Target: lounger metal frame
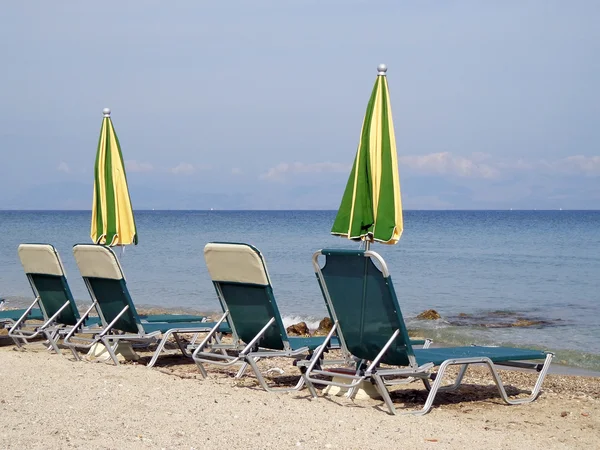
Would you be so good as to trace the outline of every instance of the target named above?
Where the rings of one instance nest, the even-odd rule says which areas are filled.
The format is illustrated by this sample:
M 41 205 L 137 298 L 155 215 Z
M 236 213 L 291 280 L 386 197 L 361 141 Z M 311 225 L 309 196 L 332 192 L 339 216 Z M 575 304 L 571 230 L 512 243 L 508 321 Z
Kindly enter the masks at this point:
M 18 320 L 13 323 L 8 334 L 13 340 L 17 347 L 20 348 L 30 340 L 37 338 L 39 336 L 44 336 L 49 345 L 48 349 L 54 350 L 57 354 L 61 353 L 58 343 L 60 337 L 70 331 L 87 332 L 93 332 L 94 328 L 86 327 L 84 320 L 80 320 L 75 326 L 62 324 L 57 321 L 63 311 L 69 307 L 72 307 L 74 315 L 79 314 L 71 294 L 66 278 L 61 260 L 55 248 L 49 244 L 34 244 L 32 245 L 46 246 L 51 248 L 62 271 L 61 282 L 68 298 L 62 306 L 50 317 L 31 273 L 26 273 L 27 278 L 35 297 L 35 299 Z M 31 329 L 27 329 L 27 321 L 32 311 L 38 305 L 44 319 L 42 325 L 36 325 Z M 45 275 L 41 273 L 37 275 Z
M 85 312 L 74 328 L 64 337 L 64 344 L 68 346 L 76 359 L 82 360 L 77 349 L 88 350 L 98 343 L 104 345 L 113 363 L 119 366 L 119 362 L 116 352 L 120 342 L 141 342 L 146 344 L 159 343 L 147 367 L 154 366 L 165 347 L 170 337 L 173 336 L 182 354 L 187 357 L 192 357 L 180 338 L 179 334 L 193 334 L 195 338 L 198 333 L 204 333 L 212 330 L 213 324 L 205 321 L 199 322 L 197 327 L 182 326 L 175 323 L 164 322 L 174 327 L 163 331 L 146 332 L 143 324 L 135 310 L 131 311 L 139 333 L 124 332 L 117 329 L 116 324 L 130 309 L 129 303 L 124 306 L 112 321 L 108 322 L 102 310 L 102 303 L 98 300 L 88 277 L 83 276 L 84 281 L 92 300 L 92 304 Z M 77 336 L 78 328 L 94 309 L 98 312 L 102 325 L 101 330 L 94 333 L 92 338 Z M 101 246 L 108 250 L 115 259 L 121 275 L 121 287 L 130 304 L 133 304 L 125 282 L 124 274 L 114 252 L 107 247 Z M 78 246 L 84 246 L 89 244 L 79 244 L 74 247 L 74 252 Z
M 61 331 L 64 331 L 64 326 L 56 323 L 56 320 L 65 309 L 69 306 L 69 301 L 65 302 L 59 310 L 52 316 L 48 317 L 40 297 L 30 275 L 26 274 L 36 297 L 32 303 L 18 320 L 12 324 L 8 334 L 13 340 L 15 344 L 18 348 L 22 348 L 25 343 L 41 335 L 43 335 L 49 344 L 49 349 L 53 349 L 56 353 L 60 354 L 61 352 L 57 342 Z M 31 312 L 37 304 L 45 319 L 43 324 L 35 326 L 33 330 L 26 329 L 26 323 Z
M 179 328 L 175 327 L 164 332 L 158 331 L 146 333 L 141 323 L 137 323 L 139 331 L 137 334 L 122 332 L 114 328 L 118 321 L 128 310 L 130 306 L 125 306 L 113 321 L 103 326 L 101 332 L 95 332 L 93 338 L 86 338 L 76 335 L 77 331 L 77 326 L 66 335 L 64 339 L 64 344 L 68 346 L 77 360 L 81 360 L 81 356 L 77 350 L 88 350 L 96 344 L 100 343 L 104 345 L 112 360 L 115 365 L 119 365 L 119 361 L 117 355 L 118 346 L 120 342 L 140 342 L 146 344 L 159 343 L 147 367 L 153 367 L 164 350 L 170 337 L 173 336 L 182 354 L 187 357 L 192 357 L 186 347 L 179 337 L 180 334 L 194 334 L 203 333 L 208 331 L 212 328 L 207 325 L 200 326 L 201 322 L 197 328 Z M 83 316 L 80 322 L 85 319 L 94 307 L 99 307 L 99 304 L 90 290 L 93 300 L 93 304 Z M 101 315 L 103 324 L 105 320 Z
M 316 398 L 317 394 L 314 384 L 331 385 L 349 389 L 348 396 L 352 399 L 356 394 L 359 384 L 363 381 L 369 381 L 376 386 L 390 413 L 396 415 L 396 409 L 391 399 L 387 386 L 404 383 L 407 377 L 421 379 L 429 393 L 422 409 L 404 413 L 419 415 L 429 413 L 438 392 L 458 390 L 470 364 L 486 364 L 503 400 L 508 404 L 514 405 L 531 402 L 537 398 L 554 355 L 547 351 L 544 364 L 523 362 L 493 362 L 489 357 L 478 357 L 449 359 L 440 364 L 432 385 L 429 381 L 432 377 L 435 365 L 431 362 L 419 365 L 413 355 L 409 354 L 409 367 L 384 368 L 380 366 L 380 361 L 390 347 L 399 336 L 401 331 L 397 329 L 372 361 L 361 361 L 355 374 L 334 373 L 322 369 L 323 353 L 321 349 L 316 350 L 309 364 L 303 371 L 303 377 L 312 396 Z M 496 370 L 496 366 L 517 367 L 537 370 L 539 375 L 530 395 L 525 398 L 511 399 L 507 394 L 501 378 Z M 324 296 L 334 320 L 334 325 L 326 339 L 327 343 L 336 332 L 341 342 L 345 342 L 325 280 L 318 262 L 323 250 L 319 250 L 313 256 L 313 266 Z M 363 253 L 365 258 L 375 259 L 384 278 L 389 278 L 390 274 L 386 264 L 382 257 L 374 251 L 367 250 Z M 452 385 L 441 386 L 448 366 L 460 365 L 459 373 Z M 316 375 L 346 379 L 349 383 L 341 383 L 314 377 Z
M 193 352 L 192 357 L 204 379 L 209 376 L 203 364 L 211 364 L 222 367 L 241 365 L 234 378 L 241 378 L 250 365 L 262 387 L 268 392 L 282 392 L 300 390 L 304 384 L 304 380 L 301 376 L 293 387 L 275 388 L 267 383 L 257 363 L 261 358 L 278 357 L 296 358 L 302 355 L 310 355 L 311 353 L 308 347 L 302 347 L 294 350 L 290 348 L 288 341 L 284 341 L 285 350 L 272 350 L 260 348 L 259 344 L 261 339 L 269 328 L 275 322 L 276 318 L 271 318 L 254 338 L 247 344 L 242 344 L 235 334 L 233 338 L 239 344 L 223 344 L 214 338 L 218 327 L 214 327 Z M 216 323 L 219 324 L 228 319 L 231 327 L 232 322 L 227 310 Z M 236 356 L 229 355 L 226 350 L 233 350 L 237 352 Z
M 238 245 L 251 248 L 257 254 L 261 261 L 265 276 L 268 281 L 268 286 L 264 286 L 267 290 L 270 301 L 275 306 L 274 312 L 278 317 L 273 316 L 248 343 L 244 344 L 240 339 L 236 330 L 235 322 L 232 320 L 229 308 L 219 280 L 213 280 L 218 299 L 224 312 L 217 322 L 215 326 L 194 350 L 192 357 L 203 377 L 207 377 L 207 372 L 203 364 L 211 364 L 222 367 L 230 367 L 236 365 L 241 365 L 235 377 L 239 378 L 244 374 L 248 367 L 252 369 L 262 387 L 269 392 L 283 392 L 296 391 L 302 388 L 304 384 L 304 378 L 300 376 L 297 383 L 290 387 L 276 388 L 269 385 L 257 364 L 261 358 L 279 357 L 294 358 L 298 360 L 303 354 L 309 358 L 314 352 L 308 347 L 292 348 L 286 331 L 282 326 L 282 322 L 277 309 L 265 262 L 259 250 L 249 244 L 210 243 L 206 246 L 215 244 Z M 261 341 L 269 329 L 274 324 L 279 328 L 284 350 L 265 348 L 261 347 Z M 227 320 L 231 328 L 233 344 L 223 344 L 217 337 L 217 332 L 219 325 Z M 320 345 L 321 353 L 331 347 L 331 338 Z M 330 361 L 331 364 L 342 364 L 349 363 L 349 359 Z M 235 356 L 227 354 L 227 350 L 236 352 Z
M 19 314 L 9 318 L 6 317 L 0 318 L 0 329 L 8 329 L 8 333 L 12 329 L 17 322 L 21 321 L 19 328 L 20 329 L 25 326 L 27 320 L 32 320 L 33 310 L 32 308 L 27 308 L 24 310 L 18 310 Z M 8 335 L 19 349 L 23 345 L 28 343 L 27 337 L 20 337 L 12 336 Z M 11 311 L 9 310 L 4 310 L 0 305 L 0 311 Z M 42 314 L 42 320 L 44 320 L 44 316 Z M 39 320 L 37 317 L 33 320 Z

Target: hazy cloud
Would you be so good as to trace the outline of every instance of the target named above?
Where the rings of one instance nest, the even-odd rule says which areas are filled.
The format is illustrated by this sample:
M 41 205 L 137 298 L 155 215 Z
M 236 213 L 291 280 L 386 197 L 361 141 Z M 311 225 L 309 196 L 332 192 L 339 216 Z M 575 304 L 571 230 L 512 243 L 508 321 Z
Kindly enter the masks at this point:
M 408 170 L 418 174 L 471 179 L 488 180 L 498 180 L 517 173 L 533 175 L 544 173 L 578 175 L 600 175 L 600 156 L 592 156 L 588 157 L 580 155 L 566 157 L 552 161 L 544 160 L 528 160 L 521 158 L 513 160 L 499 160 L 486 153 L 476 153 L 466 156 L 456 155 L 449 152 L 439 152 L 425 155 L 413 155 L 403 156 L 399 158 L 400 171 Z M 351 166 L 347 164 L 330 162 L 312 163 L 281 163 L 271 168 L 266 172 L 260 175 L 260 179 L 271 181 L 284 181 L 287 175 L 335 172 L 349 173 Z M 232 169 L 232 173 L 241 173 L 237 169 Z
M 58 165 L 57 169 L 58 171 L 66 173 L 70 173 L 71 171 L 71 170 L 68 164 L 64 162 L 62 162 Z
M 235 175 L 239 175 L 242 174 L 242 169 L 236 167 L 231 169 L 231 173 Z
M 126 170 L 129 172 L 149 172 L 154 170 L 153 165 L 147 162 L 139 162 L 135 160 L 126 160 L 125 163 Z
M 469 178 L 492 179 L 497 179 L 516 172 L 533 174 L 540 173 L 580 175 L 600 175 L 600 156 L 586 156 L 578 155 L 552 160 L 528 160 L 521 158 L 513 160 L 501 160 L 495 159 L 490 155 L 483 153 L 474 153 L 468 157 L 465 157 L 446 152 L 423 155 L 404 156 L 399 158 L 400 167 L 407 167 L 417 173 L 447 175 Z
M 174 174 L 178 174 L 189 175 L 193 173 L 197 170 L 192 164 L 188 163 L 183 163 L 183 162 L 178 165 L 174 167 L 169 169 L 170 172 Z
M 529 170 L 534 168 L 535 164 L 527 161 L 523 159 L 519 158 L 519 159 L 512 161 L 499 161 L 494 165 L 500 170 Z
M 475 153 L 468 158 L 452 154 L 448 152 L 441 152 L 418 156 L 404 156 L 399 158 L 399 163 L 408 167 L 418 172 L 453 175 L 462 177 L 485 178 L 489 179 L 498 177 L 499 173 L 497 169 L 488 163 L 482 162 L 490 159 L 488 155 L 481 153 Z
M 570 156 L 553 162 L 549 164 L 551 170 L 573 174 L 600 175 L 600 156 L 594 156 L 588 157 L 581 155 L 576 155 L 574 156 Z
M 281 163 L 276 166 L 271 168 L 264 174 L 260 175 L 260 179 L 272 181 L 283 181 L 286 174 L 311 173 L 343 172 L 349 172 L 351 167 L 347 164 L 330 162 L 308 163 L 294 162 L 296 163 Z

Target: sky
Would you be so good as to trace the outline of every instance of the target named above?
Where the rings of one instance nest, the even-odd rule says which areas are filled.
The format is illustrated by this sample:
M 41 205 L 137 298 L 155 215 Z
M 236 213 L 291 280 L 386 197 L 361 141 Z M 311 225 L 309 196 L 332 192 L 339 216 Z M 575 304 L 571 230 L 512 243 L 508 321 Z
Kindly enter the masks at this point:
M 600 209 L 600 26 L 600 1 L 556 1 L 320 1 L 120 1 L 84 2 L 6 2 L 0 16 L 0 155 L 0 209 L 91 209 L 94 160 L 104 107 L 110 107 L 126 165 L 134 209 L 337 209 L 356 151 L 363 117 L 380 62 L 386 64 L 396 136 L 404 209 Z

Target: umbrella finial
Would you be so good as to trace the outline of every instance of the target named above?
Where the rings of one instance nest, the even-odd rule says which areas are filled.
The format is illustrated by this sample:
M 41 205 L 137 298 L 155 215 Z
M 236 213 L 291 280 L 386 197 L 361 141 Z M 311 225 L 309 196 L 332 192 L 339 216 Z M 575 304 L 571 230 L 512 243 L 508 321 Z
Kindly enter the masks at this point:
M 379 75 L 385 76 L 387 71 L 387 66 L 384 64 L 379 64 L 377 68 L 378 72 L 378 76 Z
M 110 108 L 104 108 L 103 111 L 103 116 L 106 117 L 110 117 L 111 112 Z

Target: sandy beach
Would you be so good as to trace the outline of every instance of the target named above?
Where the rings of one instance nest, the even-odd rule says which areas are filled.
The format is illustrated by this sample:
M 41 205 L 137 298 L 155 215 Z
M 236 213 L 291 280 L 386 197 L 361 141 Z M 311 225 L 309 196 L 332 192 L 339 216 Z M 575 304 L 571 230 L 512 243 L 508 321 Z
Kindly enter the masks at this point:
M 141 362 L 123 364 L 118 367 L 99 362 L 75 362 L 70 354 L 50 354 L 41 343 L 30 344 L 25 351 L 18 351 L 5 338 L 0 348 L 0 407 L 1 415 L 0 440 L 2 448 L 91 448 L 95 449 L 162 448 L 168 449 L 233 448 L 397 448 L 410 446 L 414 448 L 457 448 L 461 447 L 514 448 L 597 448 L 600 437 L 600 378 L 559 375 L 548 375 L 540 398 L 531 404 L 507 407 L 500 399 L 490 378 L 479 368 L 470 368 L 464 388 L 456 393 L 440 394 L 432 411 L 426 416 L 388 415 L 380 400 L 349 400 L 342 397 L 323 397 L 311 401 L 306 390 L 287 394 L 274 394 L 263 391 L 250 373 L 240 380 L 234 379 L 235 370 L 211 370 L 209 378 L 203 380 L 192 361 L 177 355 L 163 357 L 157 367 L 150 369 L 144 366 L 149 354 L 141 353 Z M 425 399 L 422 385 L 416 383 L 394 394 L 396 406 L 416 406 Z M 532 385 L 532 374 L 502 371 L 510 392 L 516 394 Z M 297 373 L 290 361 L 270 361 L 268 365 L 282 367 L 286 373 L 275 381 L 286 383 Z

